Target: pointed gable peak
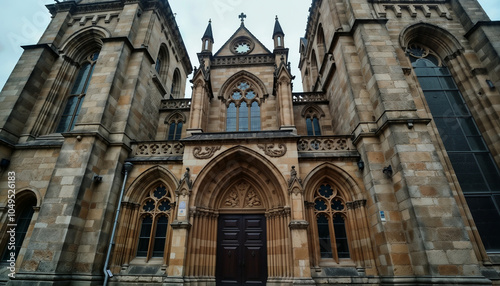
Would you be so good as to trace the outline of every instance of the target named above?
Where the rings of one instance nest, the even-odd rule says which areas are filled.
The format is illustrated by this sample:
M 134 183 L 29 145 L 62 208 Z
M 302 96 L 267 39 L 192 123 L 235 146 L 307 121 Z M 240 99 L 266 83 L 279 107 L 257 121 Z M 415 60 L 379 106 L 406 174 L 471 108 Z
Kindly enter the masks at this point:
M 215 54 L 215 56 L 235 56 L 249 54 L 272 54 L 249 30 L 244 26 L 243 22 L 233 34 Z
M 272 38 L 273 38 L 278 34 L 284 35 L 284 33 L 278 20 L 278 16 L 276 16 L 275 20 L 274 31 L 273 29 L 273 34 Z
M 213 41 L 214 41 L 213 36 L 211 23 L 211 19 L 210 18 L 208 25 L 202 38 L 203 39 L 207 38 Z

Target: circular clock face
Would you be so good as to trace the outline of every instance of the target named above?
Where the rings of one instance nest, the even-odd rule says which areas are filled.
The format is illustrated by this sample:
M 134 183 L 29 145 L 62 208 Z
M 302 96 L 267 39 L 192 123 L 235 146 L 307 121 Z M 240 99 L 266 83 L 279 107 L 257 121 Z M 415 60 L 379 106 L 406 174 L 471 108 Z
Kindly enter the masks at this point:
M 234 49 L 237 54 L 245 54 L 249 52 L 250 50 L 250 46 L 249 44 L 244 42 L 240 42 L 235 45 Z

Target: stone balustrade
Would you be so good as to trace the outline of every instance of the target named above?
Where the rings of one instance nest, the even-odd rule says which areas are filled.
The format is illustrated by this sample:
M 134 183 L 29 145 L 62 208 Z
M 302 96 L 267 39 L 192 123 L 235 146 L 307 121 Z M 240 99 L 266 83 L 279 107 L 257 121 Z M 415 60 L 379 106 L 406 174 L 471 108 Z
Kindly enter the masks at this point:
M 132 157 L 159 157 L 178 156 L 182 156 L 184 152 L 184 146 L 181 142 L 177 141 L 163 141 L 161 142 L 155 141 L 153 142 L 138 142 L 132 144 Z
M 161 101 L 161 105 L 160 109 L 164 109 L 168 110 L 175 109 L 175 110 L 180 109 L 190 109 L 191 105 L 191 99 L 189 98 L 185 98 L 181 99 L 165 99 Z
M 314 137 L 312 136 L 310 137 L 301 137 L 298 142 L 297 146 L 298 152 L 315 152 L 344 151 L 356 151 L 356 150 L 352 143 L 350 136 L 318 136 Z
M 292 95 L 292 99 L 294 103 L 298 103 L 305 102 L 303 103 L 310 102 L 314 102 L 327 101 L 326 95 L 322 92 L 310 92 L 308 93 L 293 93 Z

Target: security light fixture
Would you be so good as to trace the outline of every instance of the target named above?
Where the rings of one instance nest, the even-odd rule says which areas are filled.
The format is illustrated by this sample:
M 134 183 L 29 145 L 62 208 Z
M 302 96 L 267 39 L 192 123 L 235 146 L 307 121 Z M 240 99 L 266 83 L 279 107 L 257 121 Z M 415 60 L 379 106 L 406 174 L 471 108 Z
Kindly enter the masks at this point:
M 383 172 L 386 176 L 390 178 L 390 176 L 391 178 L 393 173 L 392 166 L 390 165 L 388 166 L 383 168 Z
M 360 171 L 363 171 L 364 167 L 364 163 L 361 158 L 357 163 L 357 165 Z

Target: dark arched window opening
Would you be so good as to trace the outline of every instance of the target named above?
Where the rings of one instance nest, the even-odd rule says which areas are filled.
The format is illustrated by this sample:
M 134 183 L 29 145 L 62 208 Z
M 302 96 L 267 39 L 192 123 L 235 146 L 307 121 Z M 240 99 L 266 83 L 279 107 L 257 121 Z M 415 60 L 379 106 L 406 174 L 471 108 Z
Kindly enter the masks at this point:
M 86 62 L 82 64 L 75 81 L 69 97 L 60 119 L 59 123 L 56 129 L 56 132 L 67 132 L 73 130 L 77 119 L 89 85 L 90 80 L 92 76 L 99 53 L 95 52 L 87 58 Z
M 319 136 L 321 135 L 321 131 L 319 121 L 317 117 L 312 117 L 314 118 L 308 117 L 307 116 L 306 121 L 307 135 L 310 136 Z
M 16 209 L 15 236 L 15 241 L 11 245 L 10 235 L 8 236 L 9 240 L 6 245 L 2 257 L 2 261 L 7 261 L 12 255 L 13 252 L 15 258 L 17 258 L 25 237 L 28 231 L 29 226 L 31 222 L 34 211 L 34 207 L 36 206 L 36 197 L 30 197 L 29 199 L 23 202 L 20 208 Z
M 177 68 L 174 72 L 172 85 L 171 90 L 171 96 L 175 98 L 179 98 L 180 97 L 181 89 L 181 82 L 180 73 L 178 69 Z
M 463 97 L 450 73 L 449 69 L 441 63 L 440 59 L 428 48 L 412 43 L 407 50 L 415 72 L 438 130 L 471 212 L 485 248 L 489 252 L 500 252 L 500 189 L 500 172 L 465 102 Z
M 183 125 L 183 122 L 177 122 L 179 123 L 173 122 L 172 122 L 169 127 L 169 131 L 167 140 L 171 141 L 174 140 L 179 140 L 181 137 Z

